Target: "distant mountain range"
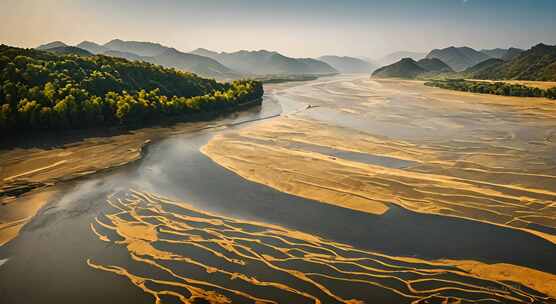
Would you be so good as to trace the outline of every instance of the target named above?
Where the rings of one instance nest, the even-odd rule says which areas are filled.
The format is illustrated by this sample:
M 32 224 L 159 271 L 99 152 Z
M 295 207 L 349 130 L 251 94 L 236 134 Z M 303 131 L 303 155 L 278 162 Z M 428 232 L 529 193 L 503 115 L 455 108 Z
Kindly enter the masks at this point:
M 211 58 L 235 70 L 245 74 L 258 75 L 267 75 L 271 74 L 290 75 L 317 74 L 327 74 L 338 73 L 338 71 L 328 64 L 319 60 L 308 58 L 295 58 L 287 57 L 279 53 L 265 50 L 253 51 L 249 51 L 243 50 L 231 53 L 221 52 L 220 53 L 205 49 L 199 48 L 190 53 Z
M 451 67 L 455 71 L 459 72 L 490 58 L 487 54 L 480 52 L 468 47 L 450 47 L 443 49 L 435 49 L 430 52 L 425 58 L 435 58 L 439 59 Z
M 507 61 L 511 60 L 522 52 L 524 51 L 521 49 L 511 47 L 507 49 L 498 48 L 494 49 L 484 49 L 479 52 L 481 52 L 487 55 L 492 58 L 501 59 Z
M 328 64 L 322 61 L 310 58 L 291 58 L 276 52 L 262 50 L 258 51 L 242 51 L 231 53 L 219 53 L 203 49 L 199 49 L 190 53 L 186 53 L 157 43 L 134 41 L 127 41 L 115 39 L 103 45 L 88 41 L 84 41 L 73 47 L 57 41 L 39 46 L 37 49 L 86 55 L 97 54 L 128 59 L 133 61 L 138 60 L 191 72 L 206 77 L 211 77 L 219 79 L 240 78 L 246 76 L 271 75 L 310 75 L 339 73 L 338 71 Z M 370 68 L 364 72 L 370 72 Z
M 382 67 L 373 73 L 373 77 L 420 78 L 427 78 L 440 76 L 444 78 L 469 78 L 503 80 L 525 80 L 556 81 L 556 46 L 550 46 L 543 44 L 539 44 L 526 51 L 514 48 L 477 51 L 467 47 L 456 48 L 452 47 L 440 50 L 433 50 L 428 54 L 426 59 L 416 61 L 410 58 L 405 58 L 393 64 Z
M 322 56 L 317 59 L 326 63 L 341 73 L 370 73 L 378 67 L 369 62 L 358 58 L 343 56 L 344 57 L 338 56 L 328 55 L 326 56 Z

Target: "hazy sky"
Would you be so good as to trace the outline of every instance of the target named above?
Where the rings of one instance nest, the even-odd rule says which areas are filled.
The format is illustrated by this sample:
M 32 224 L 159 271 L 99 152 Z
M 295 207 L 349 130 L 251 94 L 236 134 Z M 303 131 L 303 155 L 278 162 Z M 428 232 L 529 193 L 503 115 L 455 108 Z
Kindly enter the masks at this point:
M 97 0 L 0 0 L 0 43 L 18 46 L 31 47 L 57 39 L 73 45 L 85 40 L 104 43 L 114 38 L 158 42 L 186 52 L 201 47 L 221 51 L 233 51 L 241 49 L 262 49 L 275 50 L 294 57 L 314 57 L 327 54 L 362 56 L 375 58 L 397 50 L 422 51 L 454 45 L 458 46 L 467 45 L 478 49 L 515 46 L 526 48 L 538 43 L 556 44 L 556 0 L 354 0 L 332 1 L 296 0 L 163 0 L 114 1 Z

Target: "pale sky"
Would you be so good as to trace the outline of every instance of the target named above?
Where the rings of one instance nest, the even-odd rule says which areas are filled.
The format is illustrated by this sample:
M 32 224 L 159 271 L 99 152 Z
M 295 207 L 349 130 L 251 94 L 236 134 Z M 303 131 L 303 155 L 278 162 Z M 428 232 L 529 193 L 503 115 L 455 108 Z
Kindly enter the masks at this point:
M 377 58 L 394 51 L 423 51 L 450 46 L 469 46 L 477 49 L 513 46 L 527 48 L 540 42 L 556 45 L 556 0 L 392 0 L 388 1 L 368 0 L 321 1 L 309 0 L 162 0 L 158 1 L 140 0 L 136 1 L 76 0 L 0 0 L 0 43 L 24 47 L 34 47 L 40 44 L 57 40 L 72 44 L 87 40 L 103 43 L 115 38 L 124 40 L 153 41 L 187 52 L 199 47 L 218 51 L 255 50 L 261 49 L 274 50 L 293 57 L 315 57 L 328 54 Z

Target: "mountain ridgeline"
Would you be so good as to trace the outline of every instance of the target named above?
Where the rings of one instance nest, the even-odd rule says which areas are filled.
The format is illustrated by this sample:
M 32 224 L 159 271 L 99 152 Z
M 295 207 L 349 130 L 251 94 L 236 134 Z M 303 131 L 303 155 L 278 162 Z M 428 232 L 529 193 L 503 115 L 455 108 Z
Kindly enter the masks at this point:
M 141 126 L 147 123 L 171 118 L 186 120 L 202 115 L 212 115 L 232 110 L 244 105 L 260 101 L 263 94 L 262 84 L 258 81 L 246 80 L 229 83 L 221 83 L 211 79 L 205 79 L 193 74 L 145 62 L 135 61 L 101 55 L 79 56 L 72 54 L 68 55 L 31 49 L 24 49 L 0 45 L 0 131 L 51 129 L 61 130 L 102 126 L 122 125 Z
M 341 73 L 370 73 L 376 69 L 377 67 L 369 62 L 361 59 L 352 57 L 344 56 L 335 56 L 330 55 L 326 56 L 322 56 L 317 59 L 328 64 Z
M 249 51 L 243 50 L 231 53 L 221 52 L 220 53 L 201 48 L 193 51 L 190 53 L 211 58 L 229 67 L 233 70 L 250 75 L 269 75 L 273 74 L 278 75 L 330 74 L 339 72 L 328 64 L 322 61 L 310 58 L 293 58 L 285 56 L 279 53 L 265 50 L 253 51 Z
M 372 75 L 376 77 L 417 78 L 446 78 L 453 79 L 470 78 L 494 80 L 521 80 L 544 81 L 556 81 L 556 46 L 541 44 L 524 51 L 515 48 L 487 50 L 480 52 L 467 48 L 458 48 L 452 47 L 441 50 L 432 50 L 426 58 L 418 61 L 409 58 L 405 58 L 396 63 L 380 68 Z

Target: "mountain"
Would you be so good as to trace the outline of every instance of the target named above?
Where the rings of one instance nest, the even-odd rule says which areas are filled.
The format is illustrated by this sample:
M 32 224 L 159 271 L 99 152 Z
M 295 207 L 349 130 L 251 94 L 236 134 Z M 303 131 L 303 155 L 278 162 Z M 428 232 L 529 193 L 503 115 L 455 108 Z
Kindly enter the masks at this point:
M 505 79 L 526 80 L 549 81 L 556 81 L 556 46 L 550 46 L 541 43 L 528 50 L 522 52 L 511 60 L 482 71 L 480 73 L 476 73 L 475 78 L 488 79 Z
M 426 53 L 416 52 L 403 51 L 399 51 L 387 55 L 383 57 L 377 61 L 381 66 L 385 66 L 399 61 L 404 58 L 411 58 L 415 60 L 416 61 L 422 59 L 426 56 Z
M 157 43 L 148 42 L 130 41 L 124 41 L 119 39 L 115 39 L 107 43 L 103 46 L 109 50 L 110 50 L 136 54 L 140 56 L 145 56 L 150 57 L 159 55 L 167 51 L 169 48 Z
M 494 48 L 496 49 L 484 49 L 479 51 L 481 52 L 492 58 L 501 59 L 504 57 L 508 50 L 506 49 L 498 48 Z
M 452 73 L 453 71 L 449 66 L 440 60 L 436 58 L 424 58 L 416 62 L 418 65 L 429 72 L 438 73 Z
M 335 69 L 342 73 L 371 73 L 376 67 L 366 61 L 357 58 L 344 56 L 344 57 L 337 56 L 333 56 L 329 55 L 330 56 L 324 56 L 317 58 L 317 59 L 326 63 L 333 67 Z
M 279 53 L 264 50 L 254 51 L 249 51 L 243 50 L 231 53 L 223 52 L 219 53 L 205 49 L 196 49 L 190 53 L 193 54 L 209 57 L 229 67 L 234 70 L 244 73 L 257 75 L 286 74 L 326 74 L 337 73 L 338 71 L 326 63 L 315 59 L 307 58 L 293 58 L 287 57 Z
M 67 45 L 64 43 L 60 41 L 56 41 L 41 45 L 35 48 L 35 49 L 42 50 L 46 50 L 54 48 L 62 47 L 66 47 Z
M 492 58 L 501 59 L 507 61 L 512 59 L 520 53 L 524 51 L 523 50 L 516 48 L 511 47 L 508 49 L 497 48 L 493 49 L 486 49 L 479 51 L 487 55 Z
M 372 74 L 373 77 L 386 78 L 407 78 L 411 79 L 416 77 L 421 74 L 428 72 L 428 71 L 420 66 L 416 61 L 411 58 L 404 58 L 399 61 L 393 64 L 382 67 L 374 71 Z
M 110 50 L 109 49 L 103 46 L 93 42 L 88 41 L 84 41 L 80 43 L 76 46 L 78 47 L 85 50 L 89 51 L 90 53 L 97 54 L 101 54 L 106 52 Z
M 516 48 L 509 48 L 506 53 L 501 59 L 506 60 L 504 61 L 509 61 L 513 59 L 523 52 L 524 50 Z
M 435 49 L 430 52 L 425 58 L 435 58 L 439 59 L 451 67 L 455 71 L 462 71 L 478 63 L 490 58 L 489 56 L 485 54 L 468 47 L 451 47 L 443 49 Z
M 62 46 L 58 47 L 54 47 L 46 49 L 44 50 L 46 51 L 53 52 L 66 55 L 70 54 L 82 56 L 92 56 L 93 54 L 86 50 L 77 47 L 71 46 Z
M 218 78 L 231 78 L 240 77 L 237 73 L 213 59 L 208 57 L 188 53 L 184 53 L 172 48 L 170 48 L 158 55 L 150 57 L 142 57 L 142 60 L 167 67 L 171 67 L 192 72 L 200 75 Z
M 461 72 L 464 76 L 466 78 L 475 78 L 475 75 L 478 75 L 488 70 L 501 65 L 504 64 L 505 61 L 501 59 L 495 58 L 491 58 L 477 64 L 473 66 L 468 68 L 462 72 Z
M 136 54 L 127 52 L 116 51 L 112 50 L 110 50 L 103 52 L 102 55 L 113 57 L 122 58 L 132 61 L 149 61 L 145 59 L 149 57 L 146 57 L 140 56 Z

